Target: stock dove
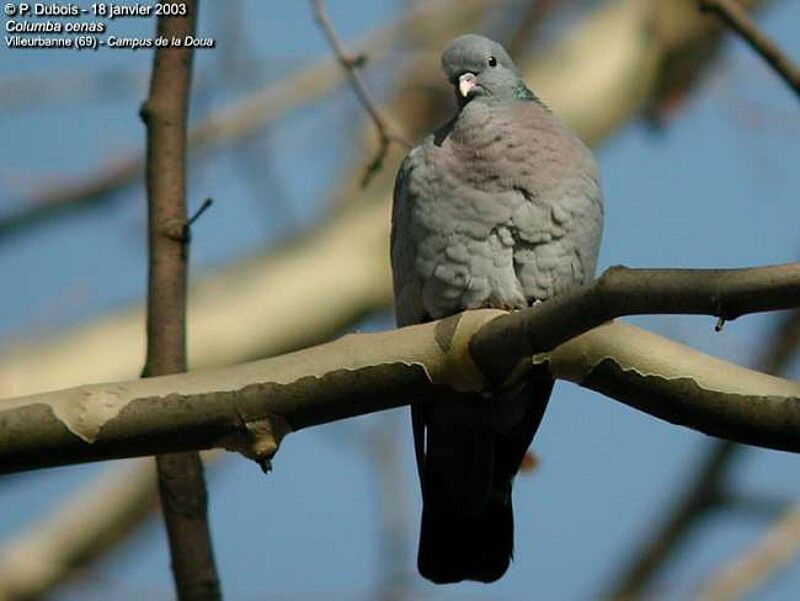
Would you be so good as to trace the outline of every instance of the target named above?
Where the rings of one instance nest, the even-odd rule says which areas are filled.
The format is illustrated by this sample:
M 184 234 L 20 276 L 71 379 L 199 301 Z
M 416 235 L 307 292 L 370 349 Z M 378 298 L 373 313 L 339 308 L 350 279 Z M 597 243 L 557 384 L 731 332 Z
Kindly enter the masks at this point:
M 453 39 L 442 55 L 442 68 L 455 89 L 458 106 L 456 115 L 411 151 L 401 164 L 395 184 L 392 218 L 391 255 L 397 322 L 401 326 L 438 319 L 469 309 L 488 307 L 512 310 L 525 308 L 593 279 L 603 224 L 603 209 L 597 169 L 592 153 L 526 86 L 503 46 L 482 36 L 468 34 Z M 424 503 L 417 561 L 421 575 L 434 582 L 495 581 L 506 572 L 513 550 L 512 481 L 540 423 L 554 382 L 544 366 L 531 369 L 514 389 L 467 395 L 444 390 L 431 399 L 414 399 L 411 405 L 415 447 Z

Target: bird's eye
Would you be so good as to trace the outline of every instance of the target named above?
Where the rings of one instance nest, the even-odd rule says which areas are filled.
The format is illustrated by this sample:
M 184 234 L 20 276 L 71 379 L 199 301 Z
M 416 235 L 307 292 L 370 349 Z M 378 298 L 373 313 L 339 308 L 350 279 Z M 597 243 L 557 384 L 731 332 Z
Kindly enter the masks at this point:
M 492 56 L 490 56 L 487 62 L 490 67 L 494 67 L 497 66 L 498 63 L 496 57 Z

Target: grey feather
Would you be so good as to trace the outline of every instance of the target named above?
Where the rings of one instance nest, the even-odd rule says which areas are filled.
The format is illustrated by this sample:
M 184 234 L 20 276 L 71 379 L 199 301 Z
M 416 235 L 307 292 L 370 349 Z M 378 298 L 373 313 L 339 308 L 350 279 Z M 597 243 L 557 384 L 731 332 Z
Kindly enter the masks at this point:
M 407 325 L 427 318 L 439 318 L 466 309 L 485 307 L 522 308 L 593 279 L 603 224 L 603 209 L 596 165 L 590 151 L 538 102 L 515 101 L 509 104 L 488 107 L 469 102 L 457 119 L 413 149 L 400 168 L 395 189 L 391 249 L 398 325 Z

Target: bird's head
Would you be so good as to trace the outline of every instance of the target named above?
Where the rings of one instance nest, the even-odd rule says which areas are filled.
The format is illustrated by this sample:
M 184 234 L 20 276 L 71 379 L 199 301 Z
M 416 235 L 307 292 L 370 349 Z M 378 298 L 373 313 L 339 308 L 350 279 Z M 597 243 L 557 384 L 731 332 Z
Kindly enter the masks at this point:
M 533 94 L 527 89 L 510 57 L 500 44 L 488 38 L 475 34 L 465 34 L 452 40 L 442 54 L 442 67 L 448 79 L 454 86 L 459 105 L 462 106 L 475 97 L 495 97 L 503 99 L 533 99 Z

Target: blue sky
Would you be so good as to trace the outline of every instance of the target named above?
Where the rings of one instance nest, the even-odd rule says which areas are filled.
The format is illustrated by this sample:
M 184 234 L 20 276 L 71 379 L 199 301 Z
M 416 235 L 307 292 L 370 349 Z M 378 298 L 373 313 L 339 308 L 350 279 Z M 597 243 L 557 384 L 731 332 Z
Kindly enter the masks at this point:
M 376 468 L 363 441 L 370 436 L 397 436 L 393 447 L 402 464 L 400 489 L 406 516 L 403 567 L 420 597 L 442 599 L 480 598 L 573 600 L 591 598 L 623 563 L 682 481 L 689 481 L 694 460 L 708 441 L 704 436 L 663 423 L 576 386 L 560 382 L 535 445 L 542 466 L 518 480 L 515 493 L 517 524 L 516 560 L 506 578 L 491 587 L 467 585 L 435 590 L 413 574 L 419 503 L 406 413 L 404 409 L 305 431 L 287 438 L 268 478 L 248 461 L 232 456 L 210 473 L 211 520 L 223 583 L 229 599 L 369 598 L 377 581 L 379 544 Z M 729 39 L 722 60 L 667 129 L 656 134 L 637 122 L 624 128 L 598 151 L 608 212 L 599 269 L 615 264 L 634 266 L 725 267 L 781 263 L 798 258 L 800 122 L 796 97 L 739 40 Z M 193 274 L 275 241 L 288 226 L 312 222 L 347 155 L 341 151 L 361 123 L 362 112 L 348 89 L 295 113 L 272 128 L 256 156 L 274 156 L 274 168 L 252 183 L 253 169 L 239 153 L 227 152 L 192 163 L 190 204 L 210 195 L 218 201 L 194 228 Z M 25 333 L 44 335 L 118 305 L 140 300 L 145 292 L 144 197 L 140 185 L 109 207 L 67 217 L 0 242 L 0 281 L 10 282 L 0 300 L 0 342 Z M 135 114 L 146 90 L 108 80 L 105 88 L 62 102 L 6 110 L 0 116 L 4 144 L 0 145 L 0 216 L 42 184 L 89 172 L 99 163 L 143 142 L 143 129 Z M 80 587 L 63 591 L 56 598 L 172 598 L 169 565 L 161 524 L 155 520 L 93 569 Z M 240 2 L 246 33 L 239 41 L 276 76 L 328 52 L 304 2 L 258 3 Z M 767 524 L 763 518 L 722 513 L 708 521 L 668 567 L 658 583 L 658 599 L 685 599 L 724 559 L 749 546 Z M 642 317 L 632 321 L 710 353 L 747 364 L 755 358 L 774 316 L 753 316 L 730 323 L 718 335 L 707 317 Z M 48 510 L 51 503 L 109 465 L 47 470 L 14 478 L 0 487 L 0 535 L 7 536 Z M 91 54 L 0 49 L 0 77 L 137 69 L 146 76 L 152 58 L 149 52 L 108 51 Z M 785 453 L 755 450 L 744 455 L 735 480 L 745 490 L 798 498 L 797 459 Z M 329 3 L 331 16 L 345 41 L 351 41 L 397 14 L 400 1 Z M 762 14 L 759 23 L 800 62 L 800 6 L 784 0 Z M 197 52 L 196 73 L 214 75 L 194 100 L 195 115 L 232 97 L 218 68 L 223 41 L 217 49 Z M 767 601 L 790 598 L 800 587 L 800 570 L 796 564 L 757 593 Z M 215 36 L 223 17 L 223 4 L 204 3 L 199 31 Z M 155 23 L 145 19 L 111 23 L 128 35 L 148 35 Z M 363 327 L 391 327 L 389 316 L 376 318 Z

